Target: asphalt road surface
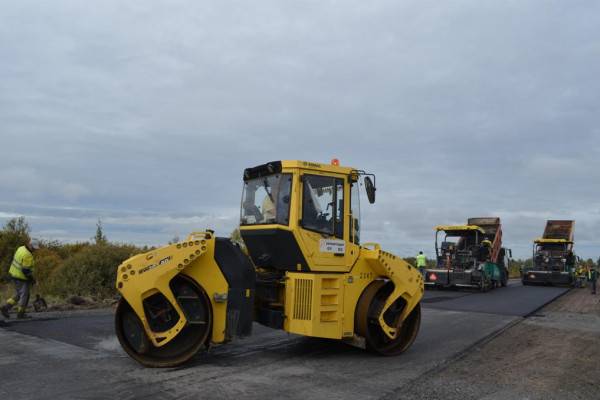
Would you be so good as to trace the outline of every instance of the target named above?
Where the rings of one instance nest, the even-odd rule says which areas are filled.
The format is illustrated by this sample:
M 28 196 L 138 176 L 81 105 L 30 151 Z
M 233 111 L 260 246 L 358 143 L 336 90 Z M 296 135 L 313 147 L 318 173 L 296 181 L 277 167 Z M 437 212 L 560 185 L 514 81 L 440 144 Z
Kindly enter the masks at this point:
M 487 293 L 428 290 L 423 301 L 422 325 L 416 342 L 407 352 L 397 357 L 380 357 L 335 341 L 302 337 L 256 325 L 252 336 L 211 350 L 208 354 L 202 353 L 183 367 L 171 369 L 149 369 L 141 367 L 122 352 L 114 335 L 112 311 L 108 310 L 36 315 L 34 319 L 21 322 L 11 321 L 9 328 L 0 328 L 0 398 L 21 399 L 100 399 L 105 398 L 136 399 L 140 398 L 171 399 L 235 398 L 240 399 L 290 398 L 295 399 L 366 399 L 395 398 L 413 381 L 420 379 L 510 325 L 519 321 L 565 292 L 564 288 L 521 286 L 519 281 L 511 281 L 509 286 Z

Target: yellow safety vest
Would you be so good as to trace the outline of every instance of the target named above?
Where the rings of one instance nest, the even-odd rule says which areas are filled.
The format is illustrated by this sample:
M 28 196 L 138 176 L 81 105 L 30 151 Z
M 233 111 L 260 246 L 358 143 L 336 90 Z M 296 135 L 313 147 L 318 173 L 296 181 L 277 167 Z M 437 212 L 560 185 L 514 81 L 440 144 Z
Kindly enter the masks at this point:
M 10 276 L 16 279 L 25 280 L 29 280 L 25 272 L 32 272 L 34 261 L 32 253 L 24 246 L 20 246 L 16 251 L 12 262 L 9 271 Z
M 416 258 L 418 268 L 426 267 L 427 263 L 426 260 L 426 256 L 423 254 L 418 254 Z
M 591 269 L 587 271 L 587 277 L 589 281 L 593 281 L 596 276 L 596 271 L 592 269 Z

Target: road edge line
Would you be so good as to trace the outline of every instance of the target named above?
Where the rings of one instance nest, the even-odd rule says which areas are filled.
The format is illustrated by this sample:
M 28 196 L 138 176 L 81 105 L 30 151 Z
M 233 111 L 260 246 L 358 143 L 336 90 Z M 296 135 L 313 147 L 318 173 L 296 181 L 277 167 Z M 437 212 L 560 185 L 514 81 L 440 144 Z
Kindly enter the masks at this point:
M 550 304 L 551 303 L 559 299 L 566 294 L 571 292 L 574 288 L 567 288 L 567 290 L 566 290 L 560 294 L 542 305 L 524 316 L 523 318 L 528 318 L 534 315 L 543 308 Z
M 560 294 L 524 316 L 515 316 L 515 319 L 499 329 L 486 335 L 469 346 L 450 357 L 439 364 L 420 374 L 403 385 L 384 395 L 378 398 L 381 400 L 391 400 L 396 399 L 401 392 L 405 392 L 405 389 L 409 388 L 422 377 L 426 375 L 440 372 L 447 368 L 450 364 L 460 360 L 463 358 L 473 350 L 486 344 L 513 327 L 523 322 L 528 318 L 536 313 L 541 309 L 545 307 L 549 304 L 557 300 L 573 289 L 570 288 Z

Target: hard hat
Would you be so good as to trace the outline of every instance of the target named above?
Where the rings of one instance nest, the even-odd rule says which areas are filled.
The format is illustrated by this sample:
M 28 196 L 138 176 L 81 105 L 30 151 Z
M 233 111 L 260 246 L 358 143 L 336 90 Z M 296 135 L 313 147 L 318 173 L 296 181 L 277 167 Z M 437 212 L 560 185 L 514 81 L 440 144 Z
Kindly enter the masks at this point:
M 37 239 L 31 239 L 30 243 L 30 247 L 34 250 L 36 250 L 40 248 L 40 241 Z

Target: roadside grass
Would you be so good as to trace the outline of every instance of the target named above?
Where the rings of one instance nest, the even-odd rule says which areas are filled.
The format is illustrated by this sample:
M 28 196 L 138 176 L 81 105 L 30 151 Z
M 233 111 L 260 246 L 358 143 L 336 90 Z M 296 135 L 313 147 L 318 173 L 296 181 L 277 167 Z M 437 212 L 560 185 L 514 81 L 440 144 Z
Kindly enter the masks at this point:
M 0 302 L 3 306 L 6 302 L 13 294 L 14 288 L 13 290 L 12 285 L 6 284 L 0 284 Z

